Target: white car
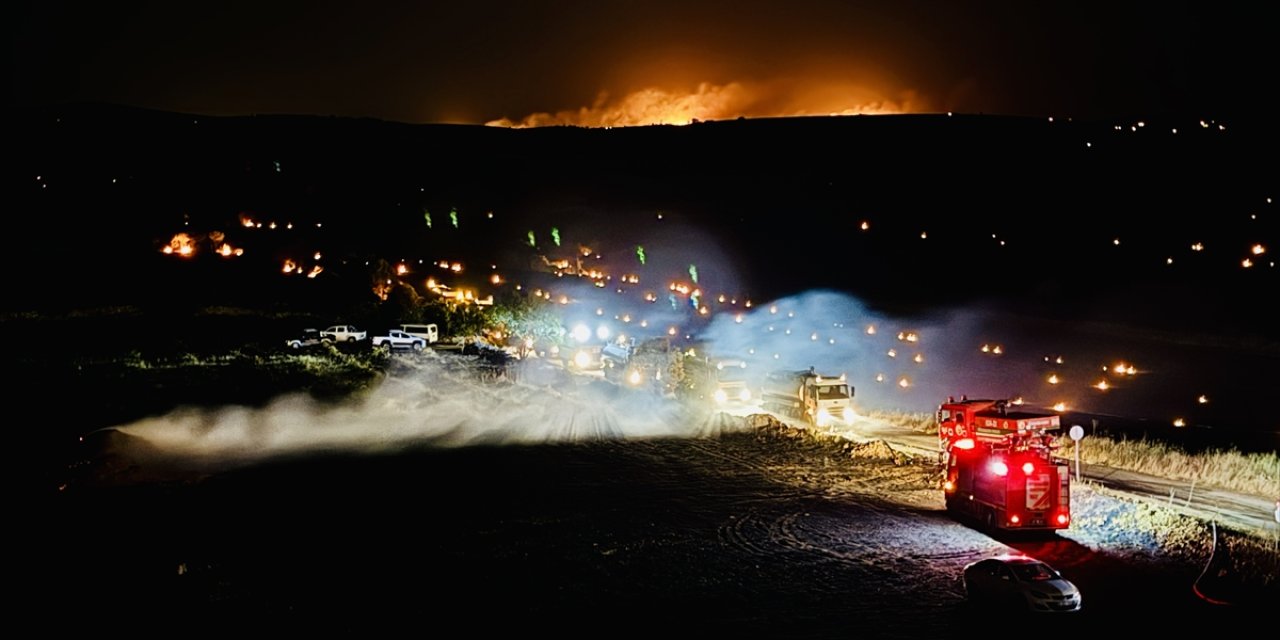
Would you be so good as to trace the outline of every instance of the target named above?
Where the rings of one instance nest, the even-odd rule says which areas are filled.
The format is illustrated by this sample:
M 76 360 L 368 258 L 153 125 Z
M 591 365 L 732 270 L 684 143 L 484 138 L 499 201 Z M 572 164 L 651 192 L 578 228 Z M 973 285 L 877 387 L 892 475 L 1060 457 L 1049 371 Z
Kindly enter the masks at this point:
M 376 336 L 371 340 L 374 347 L 384 346 L 392 349 L 403 348 L 411 349 L 415 351 L 422 351 L 426 346 L 427 342 L 425 338 L 419 337 L 400 330 L 390 330 L 386 335 Z
M 364 340 L 367 336 L 367 332 L 357 330 L 356 327 L 349 325 L 335 325 L 326 328 L 319 333 L 322 340 L 328 340 L 338 342 L 357 341 Z
M 1015 555 L 1000 555 L 974 562 L 965 567 L 963 573 L 964 588 L 969 600 L 975 604 L 1008 607 L 1018 610 L 1036 612 L 1072 612 L 1080 610 L 1082 601 L 1078 588 L 1046 563 L 1027 556 Z

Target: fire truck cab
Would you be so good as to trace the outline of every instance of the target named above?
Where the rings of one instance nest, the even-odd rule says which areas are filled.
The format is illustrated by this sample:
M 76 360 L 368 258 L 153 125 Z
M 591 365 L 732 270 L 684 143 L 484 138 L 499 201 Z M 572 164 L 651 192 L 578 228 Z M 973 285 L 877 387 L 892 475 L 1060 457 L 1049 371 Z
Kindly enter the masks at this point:
M 944 494 L 948 511 L 956 516 L 976 520 L 989 530 L 1059 530 L 1071 525 L 1069 465 L 1053 456 L 1052 433 L 1060 428 L 1060 417 L 1056 414 L 1027 411 L 1005 400 L 971 400 L 962 397 L 959 402 L 951 398 L 939 407 L 938 416 L 940 446 L 945 469 Z

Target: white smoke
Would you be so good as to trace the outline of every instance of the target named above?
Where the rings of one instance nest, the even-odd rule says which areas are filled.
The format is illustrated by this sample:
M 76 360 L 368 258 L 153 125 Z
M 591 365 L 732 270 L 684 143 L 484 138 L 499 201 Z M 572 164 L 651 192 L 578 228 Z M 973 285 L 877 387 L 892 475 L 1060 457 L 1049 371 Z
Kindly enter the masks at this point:
M 300 394 L 285 396 L 262 408 L 230 407 L 212 410 L 189 408 L 110 429 L 128 437 L 114 440 L 112 454 L 122 455 L 132 463 L 207 470 L 231 467 L 282 456 L 326 452 L 387 453 L 410 447 L 460 447 L 478 445 L 534 444 L 665 437 L 698 437 L 735 427 L 734 423 L 653 392 L 622 387 L 600 379 L 577 376 L 538 361 L 513 362 L 500 379 L 470 356 L 429 352 L 401 357 L 381 384 L 357 402 L 334 405 Z
M 904 319 L 875 313 L 852 296 L 832 291 L 814 291 L 755 306 L 737 315 L 722 314 L 715 317 L 703 335 L 715 357 L 745 360 L 753 380 L 760 381 L 771 370 L 800 370 L 812 367 L 823 376 L 845 374 L 855 389 L 855 401 L 859 408 L 929 412 L 948 396 L 1015 397 L 1025 394 L 1029 403 L 1037 400 L 1027 388 L 1039 380 L 1033 366 L 981 351 L 982 344 L 1000 345 L 1002 350 L 1016 347 L 996 340 L 1001 335 L 1011 337 L 994 324 L 987 313 L 959 309 L 932 316 Z

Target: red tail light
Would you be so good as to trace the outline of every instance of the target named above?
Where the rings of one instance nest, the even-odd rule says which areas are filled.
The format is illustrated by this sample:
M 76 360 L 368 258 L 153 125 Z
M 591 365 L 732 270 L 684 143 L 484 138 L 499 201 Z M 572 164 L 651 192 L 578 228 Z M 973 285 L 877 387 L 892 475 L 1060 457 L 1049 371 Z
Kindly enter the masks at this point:
M 1058 524 L 1062 525 L 1066 525 L 1068 523 L 1069 519 L 1068 515 L 1064 513 L 1057 514 L 1057 520 Z
M 1034 465 L 1030 462 L 1027 462 L 1022 465 L 1022 469 L 1025 474 L 1030 475 L 1035 469 Z

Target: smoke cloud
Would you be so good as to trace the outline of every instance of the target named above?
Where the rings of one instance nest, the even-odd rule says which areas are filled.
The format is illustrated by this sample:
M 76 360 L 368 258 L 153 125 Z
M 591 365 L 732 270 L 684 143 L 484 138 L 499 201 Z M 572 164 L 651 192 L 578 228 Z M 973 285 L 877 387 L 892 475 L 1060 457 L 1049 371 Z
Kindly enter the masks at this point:
M 1029 403 L 1053 404 L 1056 400 L 1037 397 L 1034 392 L 1040 378 L 1035 362 L 1024 357 L 1036 351 L 1017 340 L 1016 334 L 993 313 L 970 310 L 954 310 L 917 318 L 894 318 L 873 312 L 852 296 L 832 291 L 814 291 L 755 306 L 736 315 L 722 314 L 713 319 L 703 334 L 713 357 L 739 359 L 747 363 L 748 379 L 760 383 L 768 371 L 815 369 L 817 373 L 833 376 L 844 374 L 855 389 L 855 404 L 861 409 L 932 411 L 946 396 L 995 397 L 1023 397 Z M 1025 356 L 1019 360 L 980 350 L 983 344 L 1019 351 Z M 999 342 L 1000 337 L 1014 342 Z

